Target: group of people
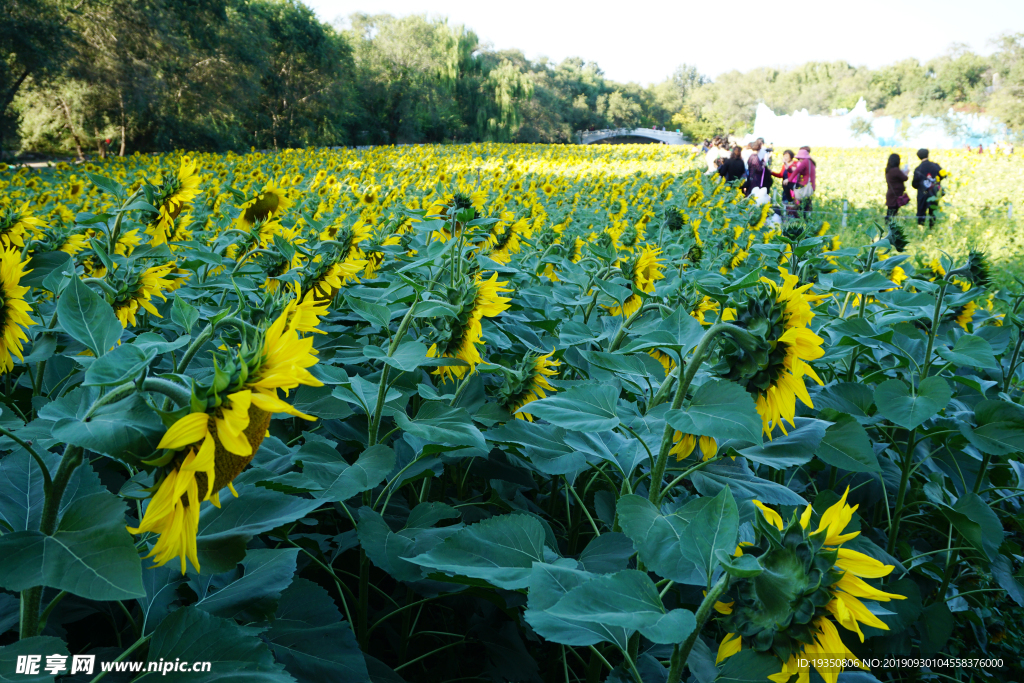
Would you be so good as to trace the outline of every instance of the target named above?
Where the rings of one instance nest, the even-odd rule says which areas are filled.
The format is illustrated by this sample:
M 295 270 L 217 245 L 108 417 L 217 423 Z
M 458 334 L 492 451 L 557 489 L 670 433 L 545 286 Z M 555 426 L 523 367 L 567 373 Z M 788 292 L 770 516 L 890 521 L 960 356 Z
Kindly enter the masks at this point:
M 795 217 L 800 215 L 807 218 L 812 210 L 812 198 L 816 188 L 816 165 L 809 146 L 802 147 L 795 153 L 787 149 L 782 154 L 782 167 L 777 171 L 772 170 L 773 145 L 766 145 L 762 137 L 743 147 L 738 144 L 731 144 L 727 138 L 707 139 L 701 147 L 708 165 L 707 175 L 718 173 L 728 182 L 741 182 L 745 195 L 757 197 L 758 201 L 766 201 L 775 178 L 779 178 L 782 184 L 782 199 L 788 216 Z
M 709 174 L 719 174 L 728 182 L 741 183 L 745 194 L 756 198 L 759 203 L 766 201 L 775 177 L 782 181 L 782 198 L 787 216 L 807 218 L 812 210 L 812 198 L 817 188 L 816 163 L 811 155 L 811 147 L 803 146 L 796 152 L 787 149 L 782 154 L 782 166 L 777 172 L 771 169 L 773 145 L 766 145 L 762 137 L 744 147 L 722 136 L 703 142 L 699 149 L 705 156 Z M 941 195 L 944 173 L 939 165 L 929 159 L 929 150 L 921 148 L 917 153 L 920 163 L 914 171 L 911 181 L 909 163 L 902 166 L 900 156 L 894 153 L 890 155 L 885 169 L 886 191 L 886 224 L 891 224 L 896 218 L 900 208 L 910 202 L 905 185 L 908 180 L 917 192 L 917 220 L 919 225 L 934 226 L 937 200 Z
M 911 185 L 917 192 L 917 223 L 923 226 L 927 219 L 929 229 L 934 226 L 936 202 L 942 191 L 941 183 L 943 175 L 940 165 L 929 159 L 929 149 L 921 148 L 917 153 L 920 163 L 914 171 Z M 887 186 L 886 199 L 886 224 L 890 225 L 895 220 L 900 208 L 910 202 L 910 198 L 906 191 L 906 183 L 910 178 L 909 162 L 900 167 L 901 158 L 899 154 L 894 153 L 889 156 L 885 171 L 885 178 Z

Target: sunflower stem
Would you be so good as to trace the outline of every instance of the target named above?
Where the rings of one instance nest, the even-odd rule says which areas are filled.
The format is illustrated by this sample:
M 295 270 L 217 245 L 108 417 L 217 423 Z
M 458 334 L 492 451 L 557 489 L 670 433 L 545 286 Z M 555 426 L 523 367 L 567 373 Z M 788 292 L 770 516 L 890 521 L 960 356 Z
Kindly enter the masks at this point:
M 67 592 L 62 590 L 54 597 L 43 611 L 40 619 L 38 628 L 40 633 L 44 630 L 49 616 L 56 607 L 67 594 Z M 123 604 L 119 602 L 117 603 L 124 609 Z M 132 619 L 133 627 L 134 625 L 134 619 Z M 129 619 L 131 619 L 130 614 L 129 615 Z
M 108 254 L 114 254 L 117 242 L 119 240 L 121 223 L 126 212 L 126 207 L 130 205 L 143 191 L 142 186 L 128 197 L 117 212 L 114 225 L 109 235 L 108 250 Z
M 695 349 L 676 390 L 671 409 L 676 410 L 680 409 L 690 384 L 717 336 L 726 332 L 735 336 L 753 340 L 751 333 L 731 323 L 717 323 L 707 330 Z M 666 423 L 658 459 L 651 474 L 651 483 L 649 499 L 652 503 L 659 500 L 664 474 L 671 448 L 674 430 L 670 424 Z
M 944 602 L 947 589 L 951 580 L 954 569 L 959 558 L 959 547 L 955 552 L 951 552 L 953 535 L 952 523 L 950 526 L 950 533 L 947 544 L 947 551 L 946 565 L 943 576 L 942 582 L 936 594 L 935 602 Z
M 36 366 L 35 382 L 33 387 L 34 391 L 34 395 L 42 394 L 45 369 L 47 362 L 45 359 L 38 362 Z M 58 319 L 56 308 L 47 326 L 46 330 L 50 330 L 54 328 Z
M 898 534 L 904 507 L 905 498 L 913 461 L 913 450 L 916 444 L 916 430 L 911 430 L 909 436 L 902 466 L 902 474 L 891 524 L 889 530 L 889 536 L 887 546 L 887 552 L 891 555 L 894 551 L 896 539 Z
M 1011 356 L 1008 371 L 1004 371 L 1003 384 L 1003 391 L 1008 392 L 1010 383 L 1014 375 L 1018 357 L 1021 349 L 1022 344 L 1024 344 L 1024 330 L 1018 327 L 1018 338 Z
M 934 308 L 932 321 L 929 333 L 924 363 L 921 373 L 921 379 L 927 378 L 929 370 L 931 366 L 931 361 L 934 344 L 937 335 L 943 302 L 948 282 L 944 280 L 940 288 L 938 296 Z
M 82 279 L 83 284 L 92 284 L 97 285 L 106 293 L 112 296 L 116 296 L 118 292 L 102 278 L 97 278 L 91 277 Z
M 23 440 L 19 437 L 0 425 L 0 434 L 13 440 L 30 454 L 39 466 L 43 476 L 44 482 L 44 495 L 48 493 L 52 487 L 52 482 L 50 474 L 42 458 L 37 451 L 33 448 L 31 444 Z
M 68 445 L 65 450 L 49 491 L 45 496 L 40 521 L 40 531 L 47 536 L 52 536 L 57 526 L 60 503 L 66 488 L 73 473 L 82 462 L 82 448 Z M 42 586 L 35 586 L 22 591 L 20 595 L 20 619 L 19 638 L 24 639 L 38 635 L 40 624 L 40 608 L 42 592 Z
M 619 329 L 609 346 L 608 352 L 611 353 L 615 352 L 625 337 L 628 328 L 638 318 L 645 313 L 658 308 L 658 304 L 647 304 L 639 308 L 631 315 L 622 322 Z
M 598 294 L 595 290 L 593 297 L 584 314 L 583 324 L 587 324 L 590 316 L 594 308 L 595 308 L 598 296 Z
M 213 336 L 215 329 L 215 324 L 211 322 L 200 332 L 186 351 L 179 364 L 177 370 L 178 373 L 183 373 L 196 353 L 197 353 L 201 346 L 207 342 Z
M 729 586 L 730 577 L 729 573 L 724 573 L 707 594 L 698 609 L 696 616 L 696 627 L 683 642 L 673 648 L 667 683 L 680 683 L 683 668 L 700 632 L 709 618 L 714 605 Z
M 664 496 L 672 489 L 693 473 L 721 459 L 721 455 L 716 455 L 693 466 L 686 470 L 667 485 L 661 492 L 657 501 L 652 501 L 659 506 Z
M 113 661 L 114 663 L 123 661 L 126 658 L 133 652 L 151 639 L 153 634 L 149 634 L 140 638 Z M 92 679 L 89 683 L 96 683 L 106 676 L 113 667 L 102 671 Z
M 666 397 L 674 385 L 679 373 L 680 366 L 678 365 L 670 371 L 665 380 L 661 385 L 649 404 L 648 411 L 661 403 Z
M 383 407 L 387 391 L 390 366 L 385 364 L 382 371 L 374 413 L 370 420 L 368 438 L 368 446 L 376 445 Z M 437 271 L 422 294 L 415 297 L 391 340 L 388 350 L 388 357 L 394 356 L 411 323 L 415 310 L 423 295 L 429 294 L 436 282 L 440 270 Z M 450 251 L 450 245 L 455 240 L 450 240 L 446 249 Z
M 979 469 L 973 489 L 974 494 L 979 493 L 991 460 L 991 453 L 984 453 L 983 460 L 981 466 Z

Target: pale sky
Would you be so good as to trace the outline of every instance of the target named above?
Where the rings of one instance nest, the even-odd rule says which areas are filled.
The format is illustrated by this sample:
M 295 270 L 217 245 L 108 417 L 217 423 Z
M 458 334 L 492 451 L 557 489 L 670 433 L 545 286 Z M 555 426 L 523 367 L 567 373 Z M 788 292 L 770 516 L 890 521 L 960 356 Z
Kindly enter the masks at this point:
M 646 84 L 663 80 L 681 63 L 693 64 L 710 77 L 735 69 L 743 71 L 759 66 L 787 66 L 809 61 L 845 60 L 855 65 L 878 66 L 911 57 L 926 60 L 945 52 L 952 43 L 964 43 L 977 52 L 991 53 L 990 40 L 1002 33 L 1024 33 L 1024 0 L 774 0 L 686 0 L 634 2 L 565 2 L 558 0 L 517 0 L 509 3 L 492 0 L 303 0 L 327 23 L 356 12 L 402 15 L 425 13 L 448 18 L 451 24 L 463 24 L 497 49 L 519 48 L 530 60 L 545 56 L 556 62 L 573 55 L 597 63 L 610 79 Z

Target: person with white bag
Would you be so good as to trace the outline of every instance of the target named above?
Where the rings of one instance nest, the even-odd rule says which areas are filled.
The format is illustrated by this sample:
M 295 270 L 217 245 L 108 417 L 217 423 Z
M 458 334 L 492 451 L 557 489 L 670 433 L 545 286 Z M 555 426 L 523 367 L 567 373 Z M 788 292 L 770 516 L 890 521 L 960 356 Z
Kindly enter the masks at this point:
M 801 147 L 796 156 L 797 162 L 791 173 L 793 185 L 793 197 L 799 211 L 807 218 L 812 208 L 812 196 L 816 189 L 816 165 L 810 155 L 809 147 Z

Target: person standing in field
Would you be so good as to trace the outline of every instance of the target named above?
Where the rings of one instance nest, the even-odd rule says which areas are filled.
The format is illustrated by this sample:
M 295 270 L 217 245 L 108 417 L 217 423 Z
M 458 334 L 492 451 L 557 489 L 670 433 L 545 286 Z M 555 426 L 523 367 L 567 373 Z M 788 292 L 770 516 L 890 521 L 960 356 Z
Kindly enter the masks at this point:
M 707 152 L 705 157 L 708 167 L 707 174 L 711 174 L 716 172 L 719 166 L 716 162 L 719 158 L 727 157 L 729 154 L 724 152 L 724 144 L 720 137 L 715 137 L 712 141 L 711 145 Z
M 767 196 L 773 182 L 773 175 L 768 166 L 762 159 L 760 155 L 760 143 L 753 143 L 755 150 L 747 159 L 747 182 L 745 186 L 745 194 L 756 196 L 760 195 L 764 198 L 758 202 L 767 201 Z
M 921 162 L 914 172 L 911 186 L 917 191 L 917 220 L 919 225 L 924 225 L 927 216 L 929 229 L 934 227 L 935 217 L 935 199 L 939 193 L 941 168 L 937 163 L 929 160 L 929 152 L 927 148 L 918 149 L 917 155 Z
M 796 207 L 792 193 L 793 188 L 791 176 L 793 167 L 795 166 L 795 156 L 793 150 L 785 150 L 782 155 L 783 164 L 780 170 L 771 172 L 772 176 L 779 178 L 782 182 L 782 199 L 783 203 L 786 208 L 787 215 L 796 217 Z
M 738 145 L 733 147 L 729 157 L 718 169 L 719 174 L 722 175 L 726 182 L 733 182 L 742 179 L 746 173 L 746 169 L 741 156 L 742 150 Z
M 798 211 L 802 213 L 806 220 L 812 209 L 812 196 L 816 189 L 816 165 L 810 155 L 809 147 L 801 147 L 796 156 L 796 163 L 793 167 L 791 177 L 793 184 L 793 195 Z
M 910 201 L 906 191 L 905 184 L 908 179 L 909 163 L 902 168 L 900 168 L 900 155 L 894 153 L 889 156 L 885 172 L 885 178 L 887 186 L 886 199 L 886 226 L 890 226 L 894 222 L 900 208 Z

